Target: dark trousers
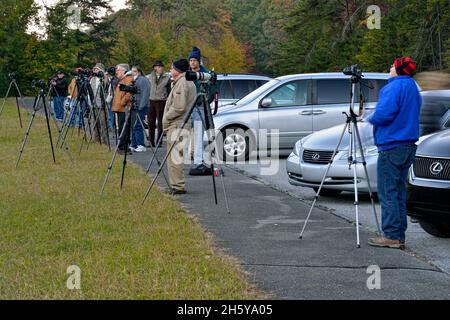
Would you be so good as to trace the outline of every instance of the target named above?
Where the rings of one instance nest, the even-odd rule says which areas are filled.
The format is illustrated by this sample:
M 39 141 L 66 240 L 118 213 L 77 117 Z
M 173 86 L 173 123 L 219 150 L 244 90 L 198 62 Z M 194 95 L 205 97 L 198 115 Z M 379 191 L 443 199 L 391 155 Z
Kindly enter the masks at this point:
M 149 138 L 150 139 L 149 143 L 154 147 L 163 133 L 162 123 L 166 101 L 167 100 L 150 100 L 150 106 L 148 116 Z M 156 120 L 158 125 L 158 133 L 155 140 Z
M 130 140 L 131 136 L 130 135 L 130 128 L 128 123 L 125 123 L 126 117 L 126 113 L 124 112 L 119 112 L 117 113 L 119 134 L 120 135 L 119 148 L 121 150 L 127 150 L 129 145 L 131 141 Z M 133 111 L 131 115 L 131 126 L 132 124 L 132 127 L 136 120 L 136 113 Z M 123 134 L 122 136 L 122 132 L 123 130 Z
M 407 227 L 406 192 L 406 182 L 409 169 L 415 158 L 416 146 L 412 144 L 410 145 L 400 146 L 390 150 L 384 151 L 379 153 L 378 162 L 377 178 L 378 194 L 382 210 L 382 229 L 385 236 L 390 239 L 404 241 Z

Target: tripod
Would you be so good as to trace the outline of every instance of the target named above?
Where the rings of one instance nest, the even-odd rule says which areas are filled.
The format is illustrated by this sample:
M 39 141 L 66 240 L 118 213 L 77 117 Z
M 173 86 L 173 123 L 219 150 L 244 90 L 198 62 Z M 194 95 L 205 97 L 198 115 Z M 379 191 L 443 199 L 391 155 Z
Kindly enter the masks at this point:
M 356 225 L 357 247 L 360 248 L 359 217 L 359 202 L 358 189 L 357 170 L 358 158 L 357 153 L 359 150 L 361 157 L 361 162 L 364 168 L 364 173 L 367 180 L 371 203 L 378 231 L 381 235 L 381 231 L 375 206 L 374 198 L 367 169 L 367 165 L 365 157 L 362 143 L 358 127 L 358 116 L 354 111 L 354 96 L 356 88 L 356 84 L 360 82 L 360 110 L 363 110 L 363 101 L 362 86 L 364 85 L 361 81 L 361 76 L 353 75 L 351 79 L 351 101 L 350 110 L 348 114 L 344 112 L 346 116 L 346 123 L 344 127 L 338 143 L 328 164 L 310 210 L 303 226 L 299 239 L 303 239 L 303 235 L 312 212 L 318 200 L 325 181 L 335 157 L 338 152 L 346 131 L 348 128 L 349 138 L 348 160 L 349 170 L 353 165 L 353 177 L 355 200 L 354 204 L 355 208 Z
M 97 97 L 100 96 L 100 105 L 101 103 L 100 109 L 96 116 L 94 120 L 93 127 L 96 128 L 100 127 L 100 132 L 101 136 L 99 138 L 101 144 L 102 136 L 106 141 L 108 145 L 109 151 L 111 151 L 111 145 L 107 126 L 108 120 L 108 116 L 106 110 L 106 104 L 104 86 L 104 80 L 102 76 L 100 79 L 100 84 L 97 89 L 94 99 L 95 103 L 97 101 Z M 92 134 L 87 145 L 87 149 L 88 149 L 94 137 Z M 103 112 L 103 124 L 101 117 Z
M 128 138 L 124 155 L 122 170 L 120 189 L 124 188 L 123 187 L 124 177 L 127 160 L 128 151 L 133 127 L 139 119 L 141 127 L 144 129 L 144 125 L 142 120 L 137 110 L 137 103 L 135 95 L 133 95 L 132 100 L 132 107 L 128 110 L 121 133 L 111 160 L 107 170 L 103 184 L 101 190 L 101 195 L 103 195 L 104 189 L 108 180 L 120 146 L 123 139 Z M 153 153 L 153 157 L 156 158 L 158 164 L 160 165 L 159 159 L 156 157 L 156 152 L 151 145 L 150 147 Z M 172 189 L 163 171 L 163 176 L 170 190 Z M 132 119 L 135 114 L 137 117 L 136 121 L 134 121 L 134 125 L 132 127 Z M 128 137 L 125 136 L 127 129 L 128 131 Z
M 6 94 L 4 99 L 2 103 L 2 107 L 0 109 L 0 115 L 1 115 L 5 105 L 6 101 L 9 96 L 11 89 L 14 90 L 14 95 L 15 97 L 18 114 L 20 127 L 23 128 L 18 98 L 19 100 L 19 97 L 23 105 L 25 105 L 19 88 L 17 83 L 15 74 L 10 74 L 10 76 L 11 80 Z
M 201 84 L 201 92 L 197 94 L 196 100 L 185 115 L 181 126 L 178 130 L 178 133 L 174 141 L 178 141 L 187 123 L 191 118 L 193 112 L 199 103 L 204 110 L 205 116 L 205 122 L 202 122 L 207 133 L 208 141 L 214 142 L 214 147 L 211 151 L 211 168 L 215 202 L 216 206 L 218 203 L 215 179 L 216 175 L 221 177 L 222 184 L 227 212 L 229 214 L 231 213 L 229 208 L 227 195 L 222 172 L 223 172 L 218 157 L 215 133 L 215 128 L 210 106 L 209 105 L 207 99 L 208 95 L 207 90 L 207 83 L 203 82 Z M 176 144 L 177 143 L 173 143 L 167 153 L 155 176 L 149 186 L 142 202 L 144 204 L 154 185 L 164 165 L 167 161 Z M 214 166 L 214 160 L 216 161 L 219 168 L 217 171 Z M 147 170 L 149 170 L 151 163 L 150 164 Z M 161 135 L 160 139 L 162 139 Z M 158 146 L 159 148 L 159 141 Z
M 45 90 L 45 84 L 43 81 L 39 81 L 38 85 L 40 89 L 38 94 L 35 98 L 33 108 L 33 112 L 26 132 L 21 146 L 16 164 L 16 169 L 18 166 L 22 155 L 29 135 L 37 112 L 40 109 L 38 104 L 42 101 L 43 106 L 45 115 L 48 132 L 49 139 L 53 158 L 54 164 L 56 161 L 54 149 L 51 132 L 49 120 L 49 113 L 47 108 Z

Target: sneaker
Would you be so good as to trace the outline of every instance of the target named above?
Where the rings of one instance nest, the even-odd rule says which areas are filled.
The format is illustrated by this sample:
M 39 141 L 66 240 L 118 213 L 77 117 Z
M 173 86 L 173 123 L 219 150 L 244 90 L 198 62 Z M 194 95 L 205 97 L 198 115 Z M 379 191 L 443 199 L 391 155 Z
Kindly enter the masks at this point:
M 201 164 L 194 168 L 190 169 L 189 174 L 189 175 L 194 176 L 204 176 L 211 175 L 212 173 L 211 168 L 206 167 L 204 164 Z
M 147 150 L 145 146 L 139 145 L 138 147 L 134 149 L 134 152 L 138 152 L 138 153 L 142 152 L 146 152 Z
M 385 237 L 375 237 L 377 238 L 373 238 L 369 239 L 368 243 L 370 246 L 379 247 L 384 247 L 396 249 L 405 249 L 405 245 L 403 241 L 389 239 Z

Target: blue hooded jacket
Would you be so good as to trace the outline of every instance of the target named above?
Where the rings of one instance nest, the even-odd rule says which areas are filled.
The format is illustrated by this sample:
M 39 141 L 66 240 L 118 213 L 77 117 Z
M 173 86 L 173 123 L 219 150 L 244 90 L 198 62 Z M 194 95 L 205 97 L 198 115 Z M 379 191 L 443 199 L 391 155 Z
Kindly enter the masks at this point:
M 422 99 L 415 81 L 410 76 L 399 76 L 389 79 L 388 84 L 380 91 L 379 100 L 374 113 L 367 119 L 374 127 L 374 136 L 375 144 L 380 152 L 392 149 L 399 146 L 415 143 L 419 138 L 420 129 L 419 124 L 420 110 L 422 103 Z

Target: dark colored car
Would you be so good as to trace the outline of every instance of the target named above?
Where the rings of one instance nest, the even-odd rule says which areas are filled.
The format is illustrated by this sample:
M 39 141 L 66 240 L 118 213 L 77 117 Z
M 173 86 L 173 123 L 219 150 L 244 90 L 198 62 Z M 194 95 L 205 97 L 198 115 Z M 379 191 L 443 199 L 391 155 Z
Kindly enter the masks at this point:
M 408 190 L 407 209 L 408 215 L 418 220 L 423 229 L 430 234 L 439 237 L 450 238 L 450 130 L 444 130 L 427 137 L 419 143 L 415 162 L 410 171 Z

